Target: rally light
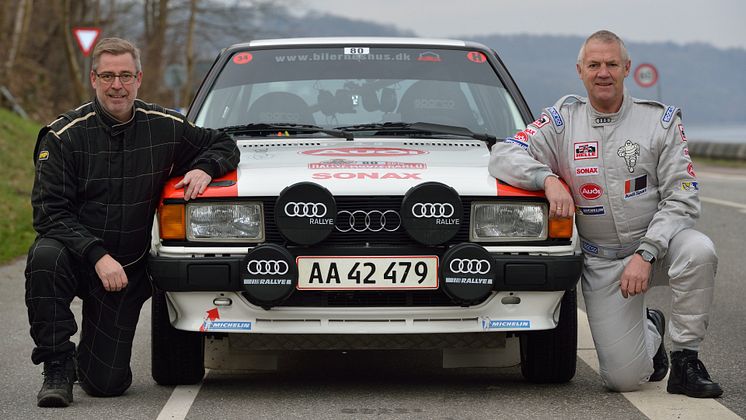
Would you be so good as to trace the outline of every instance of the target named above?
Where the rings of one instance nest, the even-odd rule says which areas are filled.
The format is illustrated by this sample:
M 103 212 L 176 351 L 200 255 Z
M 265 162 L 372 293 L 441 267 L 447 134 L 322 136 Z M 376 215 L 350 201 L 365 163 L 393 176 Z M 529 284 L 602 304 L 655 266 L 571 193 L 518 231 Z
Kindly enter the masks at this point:
M 568 239 L 572 237 L 573 231 L 573 217 L 567 218 L 549 218 L 549 237 L 551 238 Z
M 546 203 L 518 202 L 473 202 L 471 208 L 470 233 L 470 240 L 474 242 L 536 241 L 547 239 L 548 211 Z
M 171 204 L 167 205 L 163 205 L 158 209 L 159 225 L 161 239 L 168 240 L 181 240 L 185 239 L 185 208 L 184 204 Z
M 189 241 L 216 242 L 245 242 L 258 243 L 264 241 L 263 208 L 261 202 L 242 202 L 240 203 L 191 203 L 186 206 L 186 236 Z

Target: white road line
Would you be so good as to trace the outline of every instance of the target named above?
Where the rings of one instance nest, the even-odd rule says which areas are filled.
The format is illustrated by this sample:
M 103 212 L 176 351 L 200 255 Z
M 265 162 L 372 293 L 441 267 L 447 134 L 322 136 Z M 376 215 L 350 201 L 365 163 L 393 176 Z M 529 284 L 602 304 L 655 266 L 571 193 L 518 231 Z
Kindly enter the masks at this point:
M 189 385 L 181 385 L 175 387 L 169 399 L 164 406 L 156 420 L 181 420 L 185 419 L 202 385 L 204 378 L 199 384 Z M 208 368 L 206 369 L 205 378 L 209 372 Z
M 703 178 L 707 179 L 707 178 L 723 180 L 732 181 L 746 181 L 746 176 L 742 175 L 711 172 L 703 171 L 697 171 L 697 178 Z
M 730 201 L 706 197 L 701 197 L 700 195 L 700 200 L 707 203 L 716 204 L 724 206 L 736 208 L 742 210 L 746 210 L 746 204 L 738 203 Z
M 714 419 L 743 419 L 713 399 L 707 399 L 691 398 L 681 395 L 668 394 L 665 389 L 668 376 L 659 382 L 644 384 L 640 391 L 623 393 L 621 394 L 646 416 L 652 419 L 674 419 L 678 420 Z M 599 372 L 599 363 L 591 335 L 586 313 L 578 308 L 578 356 L 597 373 Z M 724 389 L 725 393 L 738 391 L 730 389 Z

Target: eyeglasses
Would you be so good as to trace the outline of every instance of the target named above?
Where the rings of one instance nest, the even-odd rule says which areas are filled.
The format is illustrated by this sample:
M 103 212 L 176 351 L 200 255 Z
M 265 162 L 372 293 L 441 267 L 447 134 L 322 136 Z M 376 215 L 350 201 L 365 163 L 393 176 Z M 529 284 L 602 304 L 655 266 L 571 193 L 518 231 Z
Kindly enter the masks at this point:
M 105 84 L 112 84 L 116 78 L 119 78 L 121 84 L 126 85 L 134 83 L 137 77 L 136 75 L 129 73 L 113 74 L 115 73 L 104 72 L 106 73 L 93 73 Z

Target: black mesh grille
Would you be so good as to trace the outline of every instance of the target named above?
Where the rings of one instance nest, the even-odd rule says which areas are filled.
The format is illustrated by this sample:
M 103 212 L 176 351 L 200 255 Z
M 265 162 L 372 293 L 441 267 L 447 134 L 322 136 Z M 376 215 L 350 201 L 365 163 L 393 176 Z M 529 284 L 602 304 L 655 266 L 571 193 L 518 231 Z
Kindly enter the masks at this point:
M 340 232 L 335 228 L 327 239 L 317 246 L 364 246 L 365 244 L 407 246 L 422 246 L 409 237 L 401 225 L 396 231 L 390 232 L 382 230 L 378 232 L 365 231 L 361 232 L 350 231 L 346 232 Z M 399 213 L 403 196 L 376 196 L 374 201 L 369 197 L 335 197 L 338 212 L 345 210 L 351 212 L 358 210 L 368 211 L 375 210 L 383 211 L 392 210 Z M 265 232 L 266 242 L 281 244 L 285 244 L 286 240 L 280 233 L 275 223 L 274 210 L 275 198 L 263 199 L 265 215 Z M 472 200 L 462 200 L 464 212 L 459 231 L 455 237 L 445 245 L 468 242 L 469 234 L 469 211 Z

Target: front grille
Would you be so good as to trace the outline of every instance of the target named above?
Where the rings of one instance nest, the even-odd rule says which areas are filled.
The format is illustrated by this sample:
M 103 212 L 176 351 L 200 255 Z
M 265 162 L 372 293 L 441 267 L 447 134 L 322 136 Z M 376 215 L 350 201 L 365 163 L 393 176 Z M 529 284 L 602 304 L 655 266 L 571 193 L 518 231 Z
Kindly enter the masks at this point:
M 367 231 L 357 232 L 353 230 L 342 232 L 335 227 L 330 235 L 317 246 L 365 246 L 365 244 L 407 246 L 421 246 L 406 233 L 402 225 L 397 230 L 391 232 L 383 230 L 376 232 Z M 352 212 L 360 210 L 367 211 L 377 210 L 381 212 L 392 211 L 400 212 L 403 196 L 376 196 L 374 200 L 369 197 L 335 197 L 337 212 L 345 211 Z M 274 206 L 276 197 L 263 199 L 265 218 L 265 232 L 266 242 L 284 245 L 286 241 L 279 231 L 275 222 Z M 471 199 L 462 200 L 464 212 L 458 233 L 446 245 L 468 242 Z

